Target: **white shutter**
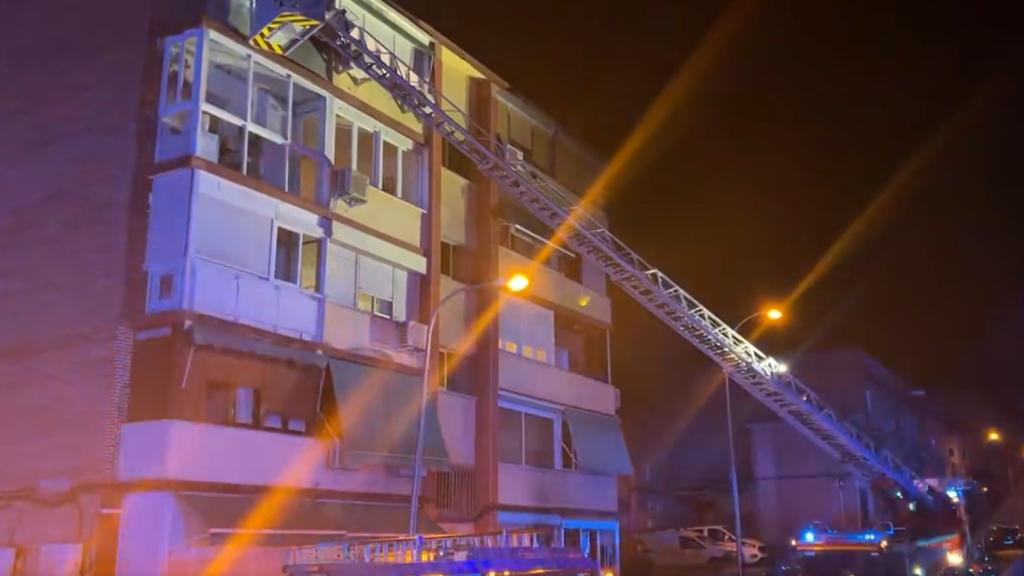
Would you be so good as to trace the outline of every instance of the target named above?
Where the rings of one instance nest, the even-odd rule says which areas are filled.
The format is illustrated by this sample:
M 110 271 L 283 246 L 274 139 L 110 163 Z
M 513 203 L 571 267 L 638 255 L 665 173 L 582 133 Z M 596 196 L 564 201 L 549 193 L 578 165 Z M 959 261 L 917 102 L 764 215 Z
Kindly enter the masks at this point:
M 192 235 L 195 253 L 215 261 L 264 276 L 268 276 L 273 222 L 271 216 L 253 212 L 213 197 L 201 193 L 196 195 Z
M 325 295 L 330 300 L 346 306 L 355 306 L 356 266 L 356 253 L 330 241 L 327 246 L 327 253 L 325 289 Z
M 386 300 L 393 301 L 394 295 L 394 270 L 392 266 L 360 254 L 357 259 L 357 289 L 362 292 Z
M 408 298 L 407 291 L 409 279 L 407 271 L 399 268 L 394 268 L 394 288 L 393 311 L 393 318 L 395 321 L 402 322 L 406 321 L 408 314 Z

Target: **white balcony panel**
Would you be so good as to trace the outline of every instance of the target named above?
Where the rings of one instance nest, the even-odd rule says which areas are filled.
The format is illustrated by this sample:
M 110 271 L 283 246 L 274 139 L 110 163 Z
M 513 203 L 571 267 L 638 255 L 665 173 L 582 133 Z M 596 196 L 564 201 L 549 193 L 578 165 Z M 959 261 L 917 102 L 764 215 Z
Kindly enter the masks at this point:
M 412 204 L 371 186 L 367 192 L 367 203 L 352 207 L 340 201 L 334 209 L 337 213 L 365 226 L 418 248 L 421 244 L 421 229 L 423 210 Z
M 499 385 L 501 389 L 531 397 L 599 413 L 614 415 L 618 407 L 619 393 L 614 386 L 545 364 L 503 351 L 499 353 Z
M 331 346 L 342 349 L 351 350 L 365 349 L 370 347 L 370 315 L 349 307 L 327 302 L 325 306 L 324 331 L 324 342 Z
M 123 426 L 119 467 L 119 480 L 127 482 L 144 481 L 187 481 L 259 486 L 283 486 L 297 488 L 392 494 L 409 494 L 410 478 L 398 477 L 379 469 L 339 470 L 326 467 L 328 444 L 309 437 L 178 420 L 157 420 L 129 423 Z
M 322 301 L 317 295 L 302 291 L 298 287 L 273 281 L 195 256 L 192 260 L 191 308 L 198 312 L 308 340 L 320 339 L 319 320 Z
M 611 303 L 607 296 L 569 279 L 555 271 L 543 266 L 539 266 L 531 271 L 530 295 L 584 315 L 604 324 L 611 324 Z M 499 247 L 499 276 L 505 278 L 516 272 L 521 272 L 532 268 L 530 259 L 503 247 Z
M 277 303 L 277 324 L 284 329 L 291 330 L 304 334 L 318 334 L 317 328 L 321 306 L 319 298 L 312 294 L 286 286 L 277 286 Z
M 469 467 L 474 465 L 475 459 L 475 397 L 442 390 L 438 392 L 437 405 L 442 434 L 450 462 L 456 466 Z
M 195 259 L 192 271 L 192 308 L 196 311 L 233 320 L 237 316 L 238 282 L 237 278 L 240 273 L 236 270 L 200 259 Z
M 269 327 L 274 326 L 278 317 L 277 310 L 277 291 L 272 283 L 265 279 L 238 272 L 236 276 L 238 284 L 238 301 L 235 313 L 238 318 L 246 323 L 253 322 L 258 325 Z
M 593 475 L 570 471 L 533 468 L 504 463 L 499 463 L 498 500 L 501 505 L 528 507 L 543 507 L 600 511 L 617 511 L 617 477 Z

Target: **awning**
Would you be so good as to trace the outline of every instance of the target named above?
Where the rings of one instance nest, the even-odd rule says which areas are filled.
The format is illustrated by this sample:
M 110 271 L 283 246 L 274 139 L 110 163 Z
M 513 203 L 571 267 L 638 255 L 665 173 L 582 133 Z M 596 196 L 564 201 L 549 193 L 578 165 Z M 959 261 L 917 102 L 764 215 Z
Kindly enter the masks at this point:
M 420 377 L 399 372 L 332 358 L 329 363 L 335 397 L 338 407 L 341 426 L 341 442 L 344 462 L 356 464 L 370 462 L 398 466 L 412 466 L 415 452 L 422 383 Z M 424 462 L 430 468 L 447 467 L 449 458 L 445 447 L 438 417 L 436 395 L 429 400 L 425 414 Z
M 304 365 L 311 365 L 322 367 L 326 366 L 326 357 L 313 351 L 292 348 L 275 344 L 257 337 L 246 336 L 217 327 L 206 325 L 196 324 L 191 328 L 192 340 L 196 346 L 201 346 L 236 352 L 241 352 Z
M 318 535 L 320 540 L 336 540 L 342 537 L 395 536 L 407 534 L 409 511 L 408 503 L 381 503 L 303 498 L 296 496 L 265 524 L 258 528 L 264 535 Z M 261 496 L 202 493 L 179 493 L 178 497 L 182 504 L 198 518 L 209 534 L 224 534 L 243 528 L 243 521 L 254 506 L 259 503 Z M 440 534 L 444 531 L 423 514 L 418 515 L 419 532 L 426 534 Z
M 573 409 L 566 409 L 564 416 L 569 425 L 578 460 L 577 465 L 580 471 L 604 474 L 618 474 L 627 475 L 632 474 L 633 469 L 624 437 L 620 420 L 616 417 Z

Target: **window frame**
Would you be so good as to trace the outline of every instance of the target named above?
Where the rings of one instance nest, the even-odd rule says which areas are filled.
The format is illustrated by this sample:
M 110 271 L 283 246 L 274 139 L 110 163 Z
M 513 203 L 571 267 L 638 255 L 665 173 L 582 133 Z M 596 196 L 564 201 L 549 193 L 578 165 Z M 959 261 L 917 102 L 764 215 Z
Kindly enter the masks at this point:
M 511 398 L 503 396 L 498 401 L 499 408 L 503 408 L 520 414 L 520 449 L 521 453 L 518 463 L 501 461 L 499 456 L 499 462 L 540 470 L 551 470 L 571 472 L 576 470 L 563 464 L 563 442 L 562 427 L 565 420 L 561 410 L 555 407 L 542 406 L 537 404 L 521 402 Z M 530 465 L 526 463 L 526 431 L 524 414 L 528 414 L 552 421 L 552 435 L 553 467 L 549 468 Z
M 331 106 L 334 98 L 328 93 L 259 54 L 239 45 L 221 33 L 203 28 L 200 35 L 203 39 L 201 78 L 194 95 L 197 108 L 195 136 L 191 148 L 193 156 L 199 154 L 199 137 L 201 117 L 205 114 L 236 127 L 241 131 L 241 154 L 240 173 L 259 178 L 248 171 L 250 134 L 283 147 L 282 189 L 295 196 L 301 196 L 301 185 L 297 184 L 293 191 L 291 183 L 291 171 L 298 167 L 293 165 L 292 158 L 311 158 L 320 165 L 319 170 L 322 175 L 316 185 L 317 202 L 327 202 L 326 172 L 332 152 L 334 127 Z M 244 118 L 208 102 L 207 97 L 211 50 L 207 49 L 212 45 L 241 57 L 246 62 L 245 111 Z M 275 74 L 284 78 L 288 83 L 284 136 L 258 124 L 253 117 L 254 75 L 257 64 Z M 322 151 L 318 151 L 293 140 L 293 126 L 295 118 L 294 99 L 296 85 L 323 99 Z M 200 33 L 198 29 L 190 32 Z
M 366 174 L 372 187 L 396 198 L 420 208 L 423 201 L 424 169 L 423 153 L 419 152 L 419 165 L 418 184 L 414 198 L 409 198 L 404 194 L 405 162 L 405 155 L 414 153 L 417 143 L 369 116 L 337 100 L 330 124 L 336 129 L 340 119 L 352 126 L 349 145 L 351 155 L 350 168 L 359 171 L 359 130 L 371 133 L 373 147 L 370 173 Z M 386 191 L 383 187 L 384 142 L 396 148 L 395 187 L 393 192 Z M 334 158 L 332 150 L 331 158 Z
M 157 129 L 154 156 L 155 161 L 159 162 L 173 159 L 178 156 L 171 155 L 165 157 L 170 141 L 161 137 L 164 119 L 185 112 L 190 114 L 183 130 L 185 141 L 185 151 L 195 153 L 197 148 L 199 124 L 201 115 L 200 107 L 205 91 L 206 40 L 207 36 L 202 30 L 198 28 L 163 38 L 160 78 L 160 89 L 158 99 Z M 179 65 L 178 74 L 175 90 L 176 100 L 172 103 L 167 101 L 169 72 L 171 63 L 172 49 L 176 44 L 181 46 L 177 56 Z M 181 98 L 186 76 L 185 60 L 187 43 L 190 39 L 195 39 L 195 51 L 193 58 L 191 76 L 191 95 L 186 101 Z
M 269 275 L 270 280 L 277 284 L 285 285 L 296 288 L 304 293 L 320 296 L 324 293 L 325 275 L 324 270 L 326 251 L 325 238 L 307 233 L 291 225 L 274 220 L 271 244 Z M 296 282 L 291 282 L 277 277 L 277 245 L 279 232 L 282 228 L 298 236 L 298 248 L 296 262 Z M 318 257 L 316 265 L 316 287 L 312 290 L 302 286 L 303 254 L 304 239 L 313 238 L 318 245 Z

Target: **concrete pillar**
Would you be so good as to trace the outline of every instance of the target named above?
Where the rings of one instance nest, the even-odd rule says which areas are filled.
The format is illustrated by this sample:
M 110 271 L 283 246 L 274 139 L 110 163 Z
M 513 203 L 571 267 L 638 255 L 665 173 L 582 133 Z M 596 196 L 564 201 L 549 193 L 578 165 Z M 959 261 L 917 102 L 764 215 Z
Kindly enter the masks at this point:
M 156 576 L 167 573 L 171 552 L 176 548 L 184 548 L 187 541 L 184 511 L 173 492 L 134 492 L 126 495 L 122 502 L 118 541 L 117 568 L 116 575 L 121 576 L 131 576 L 143 574 Z
M 498 380 L 497 316 L 495 317 L 477 339 L 472 369 L 476 399 L 476 447 L 475 456 L 478 497 L 481 513 L 476 524 L 479 530 L 493 530 L 498 528 L 496 509 L 498 505 Z M 474 256 L 474 280 L 483 281 L 496 279 L 498 274 L 498 227 L 496 219 L 499 189 L 489 177 L 477 172 L 473 182 L 473 195 L 470 204 L 473 222 L 472 235 L 472 252 Z M 495 130 L 497 111 L 493 84 L 488 79 L 472 79 L 470 113 L 476 125 L 486 133 L 475 135 L 482 138 L 490 138 Z M 496 291 L 482 291 L 473 301 L 477 304 L 473 314 L 477 317 L 496 305 Z

